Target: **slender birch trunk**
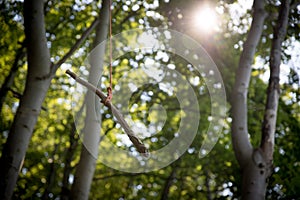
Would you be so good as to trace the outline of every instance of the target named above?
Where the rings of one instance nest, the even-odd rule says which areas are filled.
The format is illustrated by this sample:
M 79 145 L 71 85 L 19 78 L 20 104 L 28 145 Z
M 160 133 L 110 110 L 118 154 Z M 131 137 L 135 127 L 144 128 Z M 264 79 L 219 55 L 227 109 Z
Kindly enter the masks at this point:
M 0 199 L 11 199 L 17 180 L 19 171 L 21 169 L 30 140 L 45 97 L 50 85 L 51 81 L 54 76 L 56 71 L 66 59 L 68 59 L 83 42 L 98 23 L 98 18 L 92 24 L 82 35 L 70 49 L 62 59 L 55 64 L 50 64 L 50 53 L 48 48 L 45 30 L 44 13 L 44 1 L 38 0 L 24 0 L 24 23 L 26 40 L 28 71 L 26 81 L 25 89 L 20 101 L 20 103 L 5 144 L 2 151 L 2 156 L 0 160 Z
M 100 102 L 96 96 L 94 92 L 88 90 L 86 98 L 86 117 L 85 122 L 83 144 L 80 157 L 80 160 L 76 169 L 74 182 L 72 186 L 70 198 L 75 200 L 88 199 L 91 185 L 95 170 L 98 153 L 98 148 L 100 140 L 101 119 L 100 112 Z M 99 79 L 103 68 L 104 60 L 105 44 L 100 48 L 96 48 L 92 53 L 90 57 L 90 61 L 91 67 L 89 71 L 89 82 L 94 85 L 99 85 Z M 109 18 L 109 11 L 110 7 L 109 0 L 104 0 L 106 1 L 102 1 L 102 5 L 99 18 L 100 22 L 96 28 L 96 36 L 94 42 L 94 47 L 96 47 L 99 43 L 103 42 L 107 38 Z
M 17 180 L 19 171 L 22 165 L 29 142 L 40 111 L 42 103 L 49 87 L 52 78 L 49 76 L 50 70 L 50 56 L 45 35 L 44 14 L 44 2 L 39 0 L 25 0 L 24 5 L 24 10 L 25 30 L 27 51 L 28 69 L 25 90 L 20 102 L 20 106 L 19 106 L 2 153 L 0 168 L 0 199 L 11 199 Z
M 239 64 L 238 70 L 236 76 L 236 80 L 233 93 L 232 110 L 232 116 L 233 120 L 232 125 L 232 139 L 234 151 L 237 159 L 242 170 L 242 200 L 261 200 L 265 199 L 267 185 L 267 181 L 271 174 L 273 169 L 272 165 L 274 146 L 274 137 L 276 121 L 279 93 L 279 69 L 281 57 L 281 44 L 285 36 L 288 18 L 289 6 L 289 1 L 282 0 L 282 3 L 276 28 L 274 30 L 274 37 L 272 45 L 270 66 L 271 70 L 269 85 L 267 93 L 267 100 L 264 121 L 262 127 L 262 138 L 260 147 L 256 148 L 253 148 L 248 138 L 247 101 L 248 88 L 251 75 L 251 66 L 256 48 L 260 39 L 266 14 L 264 7 L 265 1 L 255 0 L 253 6 L 254 10 L 253 19 L 249 33 L 243 49 Z

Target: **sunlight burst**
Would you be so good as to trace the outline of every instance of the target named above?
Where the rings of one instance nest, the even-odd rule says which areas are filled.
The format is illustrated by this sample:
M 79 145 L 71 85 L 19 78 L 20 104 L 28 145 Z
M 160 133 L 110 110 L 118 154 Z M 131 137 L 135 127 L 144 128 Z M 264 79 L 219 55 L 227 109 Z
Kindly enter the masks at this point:
M 195 13 L 194 18 L 195 22 L 195 26 L 197 26 L 197 30 L 198 29 L 204 32 L 210 32 L 216 29 L 217 23 L 216 15 L 214 11 L 210 8 L 209 7 L 205 7 L 203 8 L 202 8 Z

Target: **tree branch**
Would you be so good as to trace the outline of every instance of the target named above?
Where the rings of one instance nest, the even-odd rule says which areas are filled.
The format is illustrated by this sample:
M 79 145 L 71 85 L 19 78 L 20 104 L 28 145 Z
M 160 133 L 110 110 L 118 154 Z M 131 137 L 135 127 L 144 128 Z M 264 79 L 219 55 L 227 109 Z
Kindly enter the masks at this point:
M 176 172 L 178 167 L 179 166 L 175 165 L 173 167 L 172 165 L 172 170 L 165 182 L 162 192 L 161 200 L 167 200 L 169 197 L 170 187 L 172 186 L 173 182 L 176 177 Z
M 274 136 L 275 132 L 277 115 L 279 95 L 280 93 L 279 82 L 279 78 L 281 59 L 281 46 L 286 34 L 288 22 L 288 18 L 290 6 L 290 0 L 282 0 L 281 6 L 278 18 L 276 27 L 274 29 L 274 37 L 272 41 L 272 45 L 270 59 L 270 76 L 268 88 L 267 93 L 267 100 L 265 110 L 264 119 L 262 127 L 262 134 L 261 147 L 264 152 L 267 159 L 268 164 L 272 164 L 274 148 L 274 143 L 275 139 Z
M 83 42 L 89 35 L 92 31 L 97 25 L 99 22 L 99 18 L 96 18 L 91 25 L 91 26 L 84 31 L 81 36 L 70 49 L 57 63 L 52 66 L 52 73 L 55 73 L 58 68 L 72 55 Z
M 265 0 L 255 0 L 253 6 L 254 11 L 252 24 L 248 35 L 243 47 L 243 50 L 240 58 L 238 70 L 237 69 L 235 84 L 233 90 L 232 97 L 232 119 L 233 117 L 232 126 L 232 138 L 234 151 L 237 159 L 241 166 L 251 157 L 252 151 L 252 146 L 248 138 L 248 134 L 247 101 L 248 90 L 251 74 L 251 68 L 256 48 L 258 44 L 263 30 L 263 26 L 266 15 L 266 11 L 264 9 L 265 4 Z
M 19 63 L 21 60 L 23 65 L 23 59 L 26 55 L 25 51 L 24 50 L 25 48 L 24 41 L 21 42 L 21 47 L 18 49 L 17 49 L 14 61 L 12 67 L 9 72 L 8 76 L 6 77 L 4 82 L 1 87 L 0 92 L 0 113 L 2 113 L 2 108 L 8 91 L 13 83 L 15 77 L 17 73 L 18 69 L 20 65 Z
M 148 150 L 138 137 L 137 137 L 131 129 L 128 124 L 125 120 L 123 116 L 120 112 L 111 102 L 108 102 L 104 104 L 106 106 L 111 110 L 113 114 L 117 119 L 120 124 L 125 131 L 131 141 L 136 148 L 138 152 L 144 155 L 144 156 L 148 156 Z M 93 85 L 86 81 L 78 77 L 76 74 L 69 70 L 67 70 L 66 73 L 71 76 L 74 80 L 86 87 L 88 89 L 94 92 L 101 100 L 101 102 L 105 102 L 106 98 L 106 95 L 101 91 Z

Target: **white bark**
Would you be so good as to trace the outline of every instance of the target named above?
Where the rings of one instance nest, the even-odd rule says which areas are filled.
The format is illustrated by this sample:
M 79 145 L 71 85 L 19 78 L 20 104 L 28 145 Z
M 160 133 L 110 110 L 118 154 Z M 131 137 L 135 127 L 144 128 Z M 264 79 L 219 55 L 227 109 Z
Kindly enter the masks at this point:
M 74 184 L 72 186 L 70 199 L 88 199 L 90 189 L 96 166 L 96 162 L 98 155 L 98 147 L 100 140 L 101 119 L 100 118 L 100 102 L 96 96 L 94 92 L 88 90 L 86 98 L 86 115 L 84 133 L 83 144 L 81 153 L 80 160 L 76 169 L 75 176 Z M 94 85 L 97 85 L 103 68 L 104 60 L 105 45 L 102 45 L 101 48 L 96 48 L 94 52 L 91 55 L 90 60 L 91 68 L 89 71 L 89 82 Z M 109 18 L 110 1 L 102 1 L 102 5 L 99 18 L 100 22 L 96 29 L 96 36 L 94 42 L 94 47 L 107 38 Z
M 248 121 L 247 114 L 248 116 L 247 100 L 248 90 L 251 74 L 251 68 L 254 57 L 255 51 L 260 39 L 263 30 L 263 26 L 266 15 L 264 8 L 265 4 L 265 0 L 254 0 L 253 9 L 254 11 L 252 23 L 246 40 L 243 47 L 243 51 L 240 58 L 238 69 L 236 75 L 235 85 L 234 86 L 232 100 L 232 136 L 233 148 L 237 159 L 242 170 L 242 175 L 243 179 L 242 184 L 242 199 L 253 199 L 260 200 L 264 199 L 266 184 L 265 176 L 261 174 L 260 168 L 264 166 L 263 161 L 264 161 L 263 157 L 259 151 L 253 149 L 248 137 Z
M 98 22 L 97 20 L 93 23 L 91 27 L 82 34 L 82 36 L 74 45 L 70 50 L 57 64 L 51 65 L 50 60 L 50 53 L 47 47 L 47 42 L 45 34 L 44 12 L 44 2 L 39 0 L 24 0 L 24 21 L 27 52 L 28 70 L 25 88 L 19 106 L 2 152 L 2 156 L 0 162 L 0 199 L 11 199 L 17 180 L 19 171 L 23 162 L 31 137 L 45 97 L 50 85 L 51 81 L 57 69 L 75 50 L 85 39 Z
M 247 39 L 244 44 L 236 76 L 235 84 L 233 89 L 232 100 L 232 116 L 233 120 L 232 125 L 232 136 L 233 146 L 236 157 L 238 161 L 241 166 L 248 161 L 251 156 L 252 152 L 252 146 L 249 141 L 248 136 L 247 101 L 247 96 L 251 73 L 252 68 L 251 68 L 256 48 L 259 42 L 263 29 L 264 20 L 266 16 L 266 13 L 264 9 L 265 4 L 264 0 L 255 0 L 253 5 L 254 13 L 252 22 L 251 27 L 249 31 Z
M 279 93 L 279 69 L 281 57 L 281 44 L 285 36 L 288 20 L 289 6 L 290 2 L 287 0 L 283 0 L 282 3 L 276 28 L 274 30 L 274 38 L 272 43 L 270 67 L 271 71 L 270 76 L 269 85 L 267 93 L 267 100 L 264 121 L 262 127 L 262 138 L 260 147 L 256 149 L 253 149 L 248 138 L 247 115 L 247 95 L 251 72 L 251 65 L 257 45 L 262 33 L 264 20 L 266 15 L 264 9 L 264 1 L 255 0 L 253 5 L 254 11 L 253 19 L 249 33 L 241 57 L 238 70 L 236 76 L 236 80 L 234 88 L 234 100 L 232 103 L 233 116 L 232 131 L 232 137 L 233 145 L 236 157 L 242 169 L 242 200 L 264 200 L 267 186 L 267 180 L 271 174 L 272 170 L 272 165 L 274 146 L 274 138 L 278 103 Z
M 50 84 L 51 78 L 49 75 L 50 69 L 50 57 L 46 42 L 45 31 L 43 7 L 44 5 L 43 1 L 36 0 L 26 1 L 24 3 L 25 30 L 27 47 L 28 69 L 28 74 L 27 76 L 25 90 L 20 102 L 20 105 L 15 116 L 12 126 L 2 153 L 0 169 L 0 199 L 11 199 L 21 165 L 21 164 L 24 159 L 33 130 L 40 112 L 42 103 Z
M 265 154 L 267 159 L 268 165 L 272 165 L 273 156 L 275 139 L 274 134 L 275 134 L 277 114 L 278 106 L 278 102 L 280 93 L 279 82 L 280 67 L 281 61 L 281 54 L 282 50 L 281 49 L 282 43 L 286 35 L 287 28 L 288 24 L 288 18 L 290 6 L 290 0 L 283 0 L 279 15 L 278 19 L 277 24 L 274 30 L 274 38 L 273 38 L 270 58 L 270 75 L 269 84 L 267 92 L 267 101 L 266 103 L 264 119 L 262 131 L 262 136 L 261 147 Z

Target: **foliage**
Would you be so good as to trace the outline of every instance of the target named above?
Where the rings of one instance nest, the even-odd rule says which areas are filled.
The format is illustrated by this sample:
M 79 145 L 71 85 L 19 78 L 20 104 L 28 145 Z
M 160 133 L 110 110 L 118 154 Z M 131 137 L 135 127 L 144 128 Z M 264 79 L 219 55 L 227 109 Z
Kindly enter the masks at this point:
M 192 86 L 198 98 L 201 115 L 200 124 L 197 136 L 183 156 L 167 167 L 150 173 L 133 174 L 117 171 L 98 163 L 90 195 L 90 199 L 157 199 L 162 197 L 167 184 L 171 183 L 168 192 L 169 199 L 237 199 L 240 194 L 240 172 L 232 149 L 230 135 L 230 115 L 225 121 L 225 127 L 214 149 L 203 159 L 198 158 L 199 151 L 204 134 L 209 124 L 210 108 L 210 101 L 206 85 L 200 74 L 196 74 L 189 69 L 189 63 L 178 56 L 170 55 L 167 61 L 157 58 L 158 51 L 149 52 L 131 52 L 115 60 L 113 69 L 114 85 L 118 85 L 117 81 L 129 71 L 143 66 L 148 58 L 164 65 L 173 64 L 186 80 L 192 80 L 198 77 L 200 81 Z M 53 80 L 45 101 L 28 150 L 24 164 L 21 170 L 14 196 L 15 199 L 44 198 L 54 199 L 62 196 L 63 187 L 69 189 L 74 180 L 74 173 L 79 157 L 81 145 L 77 144 L 79 135 L 72 135 L 73 131 L 72 93 L 76 85 L 64 73 L 65 69 L 72 67 L 73 71 L 84 74 L 85 65 L 84 60 L 90 50 L 94 33 L 92 33 L 80 48 L 61 67 Z M 192 20 L 184 17 L 189 14 L 189 9 L 198 3 L 194 0 L 186 1 L 130 0 L 132 1 L 116 0 L 113 4 L 113 34 L 126 30 L 156 26 L 171 28 L 190 35 L 203 45 L 217 64 L 225 82 L 228 98 L 232 90 L 233 74 L 236 68 L 246 32 L 240 32 L 228 24 L 247 29 L 248 23 L 244 23 L 249 16 L 249 10 L 237 19 L 230 18 L 229 7 L 237 2 L 226 1 L 212 2 L 224 11 L 220 31 L 210 35 L 195 34 L 196 30 L 186 28 Z M 267 198 L 272 199 L 290 199 L 299 197 L 300 173 L 299 153 L 300 149 L 299 74 L 291 69 L 288 83 L 281 84 L 282 91 L 276 131 L 276 143 L 274 159 L 274 173 L 270 180 Z M 49 0 L 45 3 L 46 26 L 48 45 L 51 50 L 51 61 L 55 63 L 62 58 L 80 36 L 91 24 L 98 15 L 100 3 L 96 1 L 72 0 L 61 1 Z M 150 83 L 139 88 L 132 94 L 129 104 L 130 115 L 133 120 L 147 125 L 164 120 L 155 104 L 162 104 L 167 111 L 165 125 L 144 140 L 152 150 L 160 149 L 174 138 L 180 122 L 179 103 L 173 95 L 164 90 L 157 84 Z M 3 2 L 1 4 L 0 22 L 2 29 L 0 33 L 0 80 L 1 86 L 16 58 L 16 51 L 22 47 L 24 41 L 22 9 L 22 1 Z M 267 84 L 261 78 L 266 70 L 265 66 L 253 69 L 251 84 L 249 91 L 249 124 L 252 143 L 258 146 L 260 126 L 262 120 Z M 8 131 L 20 100 L 10 92 L 6 96 L 0 119 L 0 151 L 6 139 Z M 106 108 L 102 110 L 102 131 L 114 143 L 122 148 L 132 149 L 123 143 L 119 128 Z M 272 21 L 274 16 L 270 15 L 257 54 L 264 63 L 268 63 L 272 31 Z M 23 94 L 27 67 L 23 57 L 19 62 L 19 68 L 11 89 Z M 300 8 L 294 7 L 290 19 L 287 40 L 299 39 L 299 23 L 296 18 Z M 102 90 L 108 85 L 108 69 L 104 68 Z M 63 181 L 67 165 L 70 165 L 70 171 L 67 175 L 68 184 L 64 186 Z M 267 9 L 274 14 L 278 10 L 276 5 L 270 3 Z M 119 98 L 129 91 L 116 91 Z M 73 151 L 72 160 L 68 161 L 68 150 Z M 286 61 L 292 56 L 287 53 L 282 57 Z M 128 35 L 124 42 L 132 40 L 134 36 Z M 182 15 L 183 19 L 177 17 Z

